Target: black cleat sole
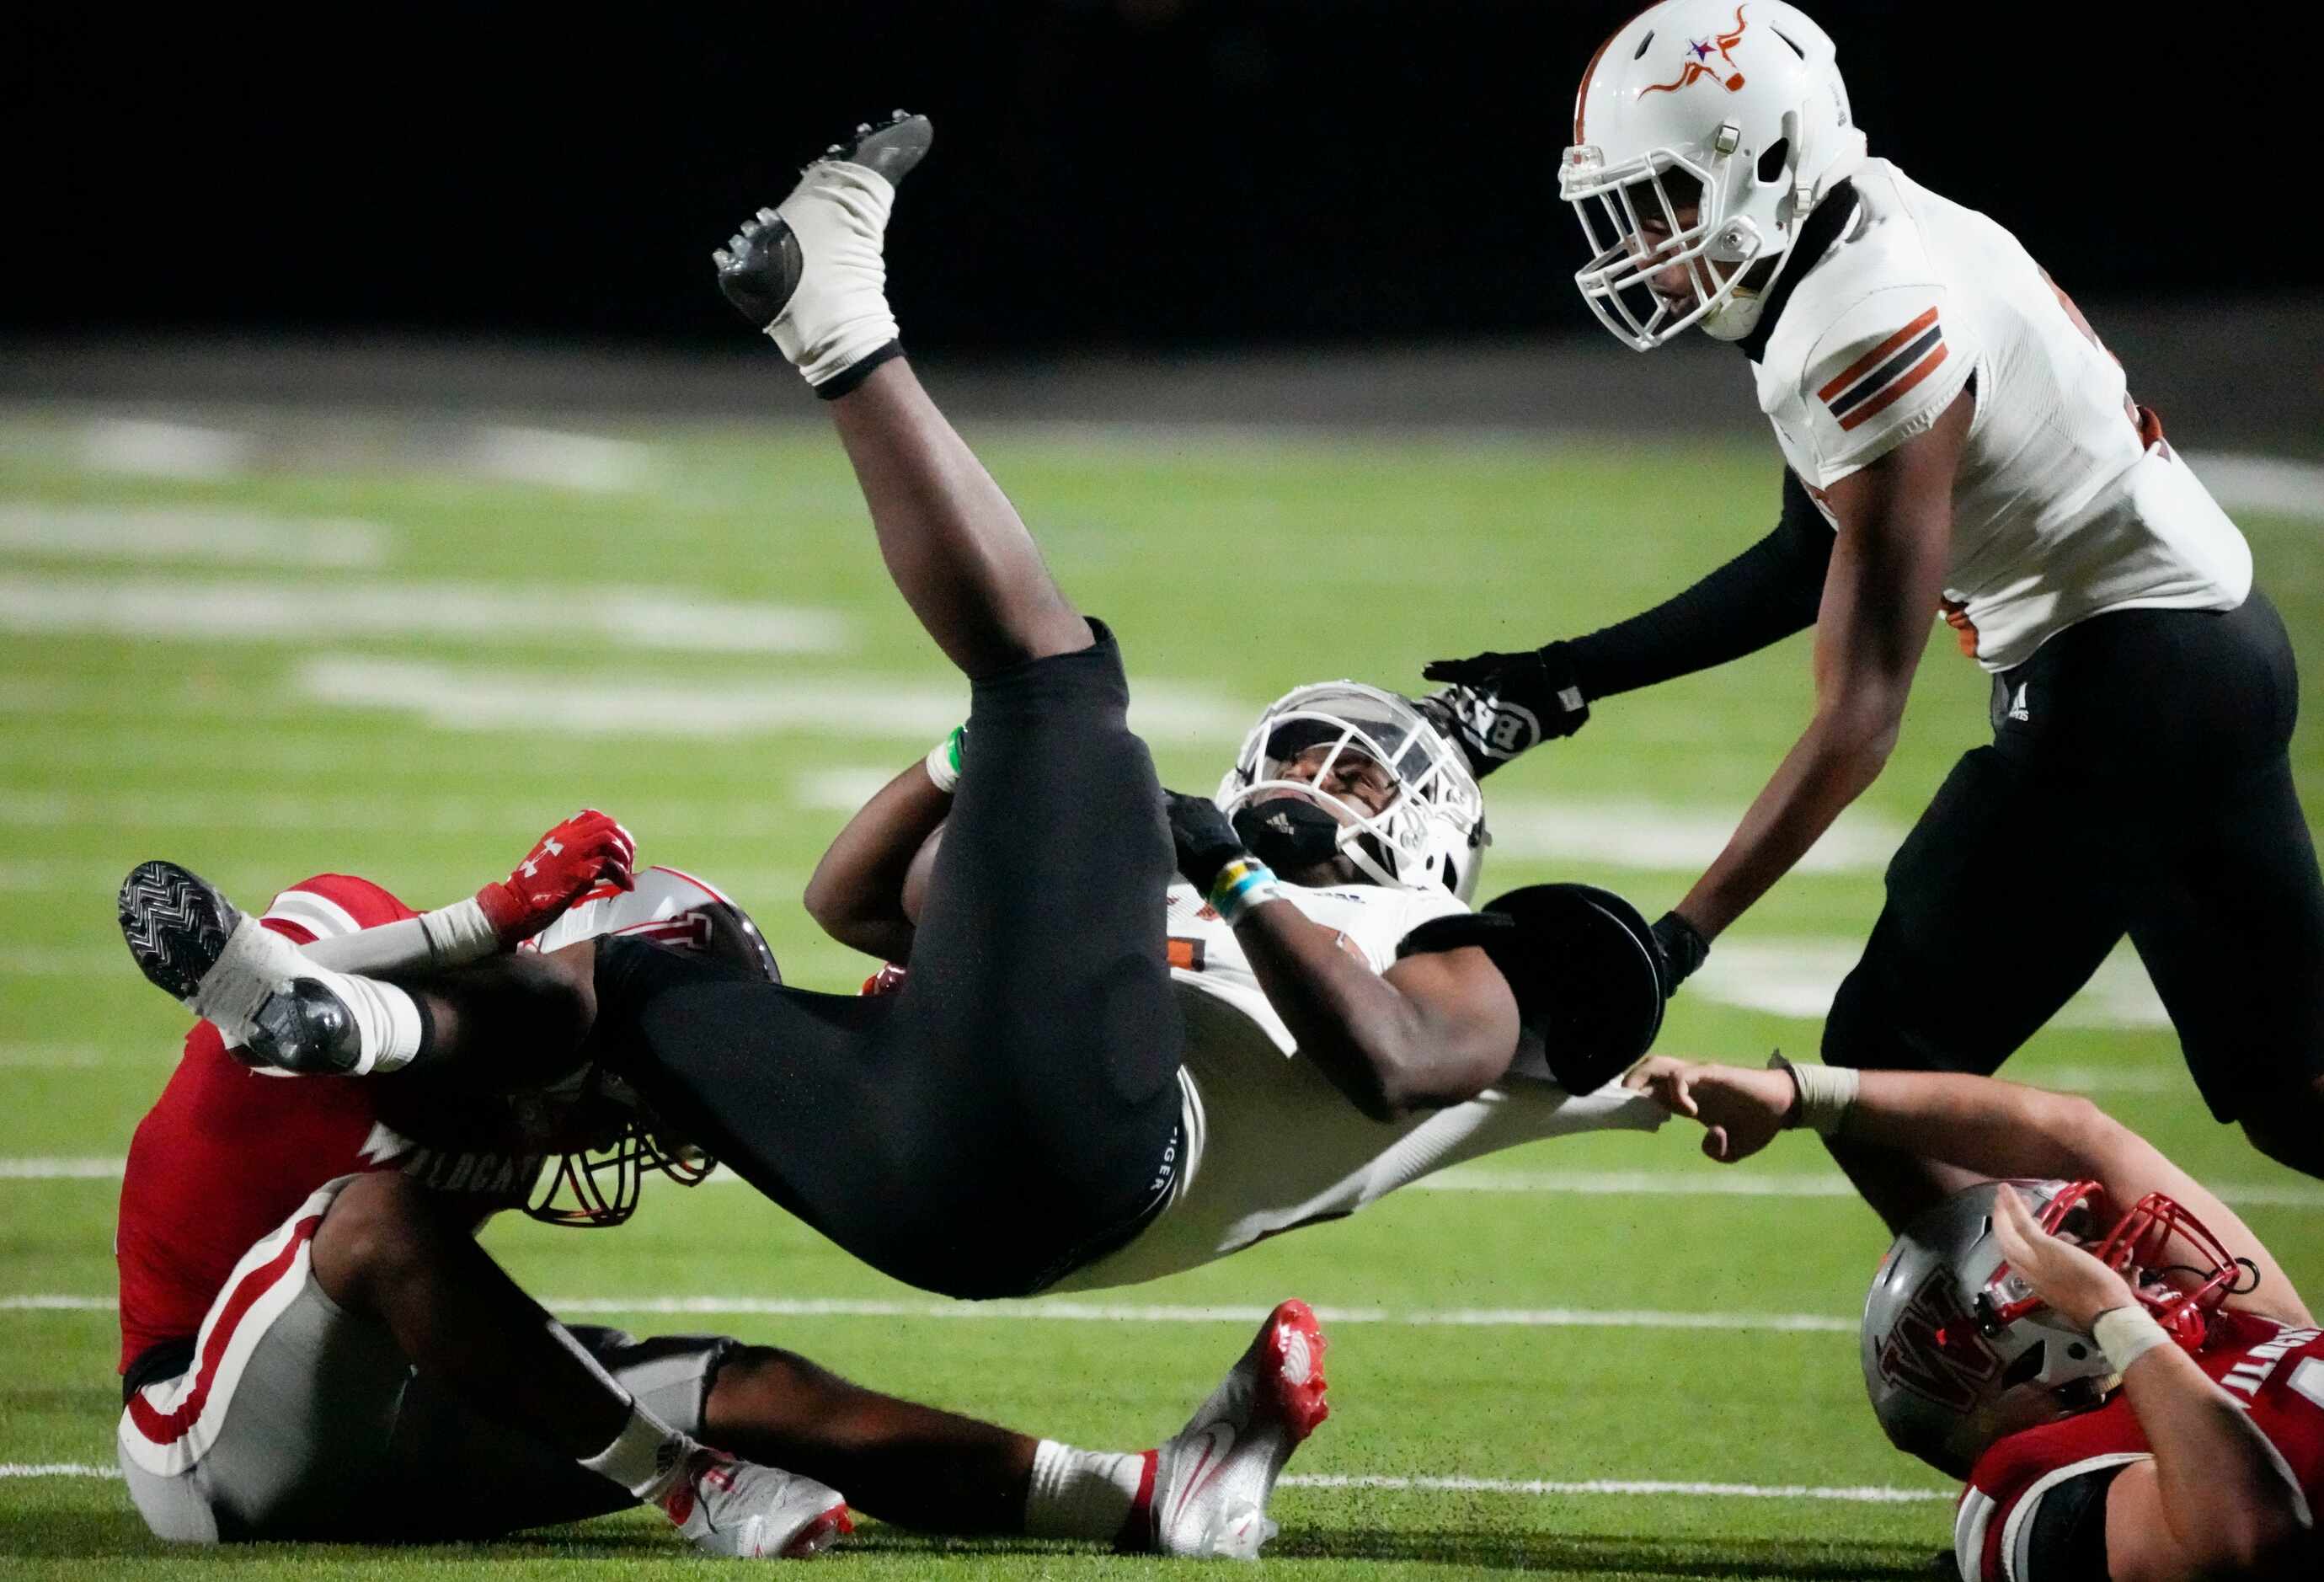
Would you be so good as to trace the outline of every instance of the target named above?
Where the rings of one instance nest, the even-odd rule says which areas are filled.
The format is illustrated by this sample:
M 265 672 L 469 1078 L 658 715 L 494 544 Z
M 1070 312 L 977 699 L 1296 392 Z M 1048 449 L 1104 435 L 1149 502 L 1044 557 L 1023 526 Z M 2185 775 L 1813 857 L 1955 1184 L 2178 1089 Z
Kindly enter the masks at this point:
M 157 860 L 140 864 L 124 880 L 118 894 L 117 915 L 123 936 L 136 964 L 149 981 L 180 1002 L 189 1000 L 225 949 L 241 915 L 215 887 L 176 864 Z

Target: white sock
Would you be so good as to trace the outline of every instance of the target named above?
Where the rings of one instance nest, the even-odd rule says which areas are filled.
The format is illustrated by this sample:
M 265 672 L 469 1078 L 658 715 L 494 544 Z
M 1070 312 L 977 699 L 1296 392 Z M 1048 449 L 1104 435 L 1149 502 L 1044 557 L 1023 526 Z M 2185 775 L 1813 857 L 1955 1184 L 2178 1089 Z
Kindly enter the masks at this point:
M 687 1457 L 696 1446 L 689 1437 L 669 1427 L 632 1400 L 629 1419 L 606 1448 L 579 1461 L 584 1467 L 628 1489 L 642 1503 L 658 1503 L 680 1476 Z
M 896 191 L 888 180 L 867 167 L 830 159 L 807 167 L 798 188 L 777 209 L 797 236 L 807 267 L 789 303 L 766 331 L 812 386 L 823 384 L 899 337 L 899 328 L 884 297 L 883 236 Z
M 308 967 L 296 976 L 318 982 L 334 992 L 348 1007 L 359 1036 L 359 1057 L 351 1075 L 383 1074 L 406 1066 L 420 1054 L 422 1024 L 417 1003 L 404 988 L 375 979 Z
M 1054 1440 L 1043 1439 L 1038 1444 L 1026 1504 L 1025 1531 L 1028 1536 L 1109 1541 L 1117 1538 L 1142 1495 L 1151 1501 L 1155 1452 L 1102 1453 L 1078 1449 Z

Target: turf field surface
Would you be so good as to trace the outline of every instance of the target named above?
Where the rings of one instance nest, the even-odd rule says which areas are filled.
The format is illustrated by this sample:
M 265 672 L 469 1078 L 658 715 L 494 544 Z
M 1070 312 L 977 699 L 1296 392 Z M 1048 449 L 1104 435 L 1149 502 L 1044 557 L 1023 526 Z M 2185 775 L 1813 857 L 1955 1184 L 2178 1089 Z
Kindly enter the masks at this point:
M 870 964 L 815 935 L 795 897 L 852 800 L 925 750 L 966 700 L 887 584 L 838 447 L 816 428 L 454 426 L 307 415 L 14 411 L 0 422 L 0 1568 L 13 1574 L 526 1575 L 698 1564 L 651 1516 L 621 1518 L 468 1550 L 170 1552 L 152 1540 L 108 1478 L 116 1393 L 109 1233 L 121 1151 L 174 1058 L 183 1017 L 137 977 L 113 930 L 112 888 L 143 857 L 182 860 L 247 902 L 318 870 L 361 872 L 428 907 L 501 874 L 543 827 L 586 802 L 617 811 L 654 859 L 709 875 L 753 910 L 795 983 L 850 986 Z M 1128 1448 L 1172 1433 L 1277 1298 L 1303 1295 L 1326 1315 L 1335 1408 L 1277 1497 L 1274 1568 L 1323 1578 L 1537 1570 L 1572 1578 L 1916 1577 L 1950 1531 L 1941 1480 L 1888 1450 L 1861 1398 L 1852 1321 L 1884 1238 L 1804 1139 L 1721 1172 L 1675 1129 L 1535 1146 L 1176 1281 L 998 1309 L 936 1303 L 860 1269 L 737 1185 L 650 1186 L 638 1222 L 613 1234 L 498 1223 L 487 1244 L 553 1307 L 642 1332 L 712 1328 L 791 1346 L 866 1382 L 1077 1443 Z M 1120 634 L 1145 729 L 1172 784 L 1208 790 L 1259 706 L 1295 682 L 1347 674 L 1410 689 L 1427 657 L 1530 643 L 1628 613 L 1733 553 L 1773 520 L 1775 465 L 1757 448 L 990 427 L 969 435 L 1027 513 L 1068 591 Z M 1653 914 L 1677 897 L 1791 740 L 1806 710 L 1804 639 L 1740 664 L 1602 707 L 1589 728 L 1489 783 L 1500 843 L 1485 885 L 1579 877 L 1620 888 Z M 1814 1005 L 1877 912 L 1880 862 L 1958 754 L 1984 736 L 1986 682 L 1936 628 L 1902 746 L 1844 830 L 1731 933 L 1673 1010 L 1661 1048 L 1743 1059 L 1815 1047 Z M 2087 1090 L 2231 1194 L 2310 1291 L 2324 1288 L 2324 1189 L 2272 1167 L 2203 1115 L 2131 962 L 2018 1057 L 2013 1074 Z M 1143 1574 L 1148 1564 L 1031 1543 L 945 1545 L 866 1522 L 839 1573 L 984 1576 Z M 2310 523 L 2246 512 L 2261 571 L 2315 678 L 2324 673 L 2324 561 Z M 2303 794 L 2324 806 L 2324 759 L 2308 733 L 2294 746 Z

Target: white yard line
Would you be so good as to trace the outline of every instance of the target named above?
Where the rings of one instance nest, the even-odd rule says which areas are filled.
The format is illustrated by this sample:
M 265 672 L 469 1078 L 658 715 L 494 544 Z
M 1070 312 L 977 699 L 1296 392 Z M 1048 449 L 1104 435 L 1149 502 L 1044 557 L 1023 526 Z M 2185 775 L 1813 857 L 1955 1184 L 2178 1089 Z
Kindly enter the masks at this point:
M 2269 457 L 2228 453 L 2190 453 L 2184 458 L 2218 502 L 2230 513 L 2241 510 L 2291 516 L 2309 521 L 2324 521 L 2324 466 Z
M 542 642 L 609 642 L 620 647 L 689 652 L 816 653 L 838 651 L 846 642 L 847 622 L 835 611 L 724 601 L 687 590 L 583 586 L 530 590 L 497 584 L 387 582 L 371 579 L 336 582 L 135 578 L 102 579 L 18 572 L 0 575 L 0 632 L 24 634 L 93 634 L 133 640 L 197 639 L 208 642 L 345 641 L 362 636 L 451 638 L 495 645 Z
M 1293 1474 L 1279 1478 L 1277 1487 L 1501 1494 L 1531 1496 L 1715 1497 L 1883 1504 L 1950 1502 L 1959 1498 L 1959 1490 L 1877 1485 L 1831 1486 L 1798 1485 L 1767 1485 L 1738 1483 L 1599 1479 L 1573 1481 L 1412 1476 Z
M 1855 1189 L 1840 1174 L 1759 1173 L 1748 1170 L 1664 1172 L 1649 1171 L 1514 1170 L 1470 1166 L 1427 1177 L 1404 1189 L 1411 1191 L 1621 1197 L 1725 1197 L 1850 1200 Z M 1192 1321 L 1197 1317 L 1241 1321 L 1245 1309 L 1108 1306 L 1084 1312 L 1085 1304 L 1052 1301 L 1030 1304 L 979 1303 L 967 1309 L 957 1304 L 936 1302 L 917 1308 L 887 1304 L 864 1312 L 871 1316 L 909 1316 L 925 1311 L 933 1316 L 1072 1318 L 1152 1314 Z M 0 1180 L 119 1180 L 124 1170 L 120 1158 L 101 1156 L 0 1157 Z M 2236 1206 L 2324 1210 L 2324 1184 L 2230 1183 L 2215 1189 L 2223 1199 Z M 780 1298 L 781 1305 L 733 1310 L 807 1315 L 856 1311 Z M 622 1311 L 695 1311 L 724 1310 L 687 1306 L 641 1308 L 624 1302 L 589 1310 Z M 727 1302 L 758 1299 L 708 1297 L 678 1299 L 637 1299 L 643 1301 Z M 1451 1318 L 1428 1320 L 1398 1318 L 1392 1321 L 1461 1323 L 1501 1322 L 1502 1318 Z M 710 1179 L 710 1184 L 741 1184 L 732 1173 L 721 1168 Z M 1374 1318 L 1352 1317 L 1345 1321 L 1385 1321 L 1382 1309 L 1364 1309 Z M 1559 1318 L 1544 1323 L 1579 1324 L 1581 1319 Z M 9 1064 L 7 1046 L 0 1046 L 0 1065 Z
M 652 479 L 652 452 L 647 445 L 636 441 L 563 430 L 512 426 L 479 427 L 464 449 L 461 458 L 477 470 L 508 481 L 541 485 L 588 493 L 608 493 L 639 488 Z
M 1885 1486 L 1763 1485 L 1734 1483 L 1654 1480 L 1527 1480 L 1448 1476 L 1328 1474 L 1290 1474 L 1278 1479 L 1277 1488 L 1473 1493 L 1523 1496 L 1704 1497 L 1881 1504 L 1945 1502 L 1959 1497 L 1955 1490 Z M 118 1480 L 122 1476 L 117 1466 L 60 1462 L 57 1463 L 0 1463 L 0 1480 L 49 1477 Z
M 1494 858 L 1572 861 L 1657 872 L 1694 872 L 1706 867 L 1725 848 L 1743 809 L 1678 809 L 1647 802 L 1540 801 L 1509 797 L 1488 800 L 1488 820 Z M 1849 874 L 1879 872 L 1904 837 L 1904 828 L 1875 815 L 1858 811 L 1845 814 L 1797 865 L 1802 873 Z
M 222 481 L 249 467 L 256 449 L 250 435 L 233 430 L 169 421 L 106 418 L 87 423 L 79 432 L 79 461 L 88 470 L 199 481 Z
M 369 523 L 336 518 L 291 518 L 256 513 L 165 506 L 107 505 L 60 505 L 34 501 L 0 501 L 0 551 L 62 557 L 78 560 L 198 561 L 208 566 L 227 561 L 254 562 L 270 567 L 300 566 L 329 569 L 364 569 L 383 564 L 390 536 L 388 530 Z
M 1722 939 L 1685 991 L 1723 1004 L 1800 1020 L 1821 1021 L 1827 1014 L 1840 983 L 1863 953 L 1862 941 L 1833 938 L 1758 936 Z M 2170 1018 L 2135 954 L 2126 945 L 2112 955 L 2052 1022 L 2055 1026 L 2107 1029 L 2168 1028 Z
M 882 1299 L 638 1296 L 632 1298 L 549 1298 L 543 1304 L 559 1315 L 918 1318 L 982 1321 L 1250 1325 L 1264 1318 L 1268 1309 L 1257 1306 L 1102 1303 L 1060 1299 L 1029 1301 L 897 1300 Z M 1400 1309 L 1325 1306 L 1315 1310 L 1326 1324 L 1443 1328 L 1675 1329 L 1692 1331 L 1856 1334 L 1858 1320 L 1827 1314 L 1713 1313 L 1553 1309 Z M 111 1297 L 39 1294 L 0 1297 L 0 1311 L 110 1311 L 116 1305 Z
M 965 683 L 918 679 L 887 681 L 835 676 L 798 681 L 769 677 L 738 681 L 704 676 L 663 681 L 540 671 L 514 671 L 343 655 L 313 659 L 300 669 L 295 685 L 301 696 L 327 705 L 404 709 L 441 728 L 480 731 L 515 727 L 591 735 L 733 737 L 785 732 L 807 732 L 861 739 L 933 739 L 960 723 L 968 707 Z M 1251 710 L 1222 696 L 1164 681 L 1135 686 L 1130 713 L 1131 727 L 1155 740 L 1217 744 L 1247 727 Z

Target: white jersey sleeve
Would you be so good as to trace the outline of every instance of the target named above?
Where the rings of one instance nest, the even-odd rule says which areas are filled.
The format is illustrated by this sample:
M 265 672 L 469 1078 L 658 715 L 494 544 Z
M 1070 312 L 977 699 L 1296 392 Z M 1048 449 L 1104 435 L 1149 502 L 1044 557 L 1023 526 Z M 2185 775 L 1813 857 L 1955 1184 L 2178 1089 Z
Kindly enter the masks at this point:
M 1949 309 L 1947 291 L 1933 282 L 1881 288 L 1850 305 L 1828 327 L 1809 355 L 1795 409 L 1815 462 L 1804 479 L 1822 489 L 1866 467 L 1934 425 L 1969 382 L 1979 352 L 1969 314 Z

